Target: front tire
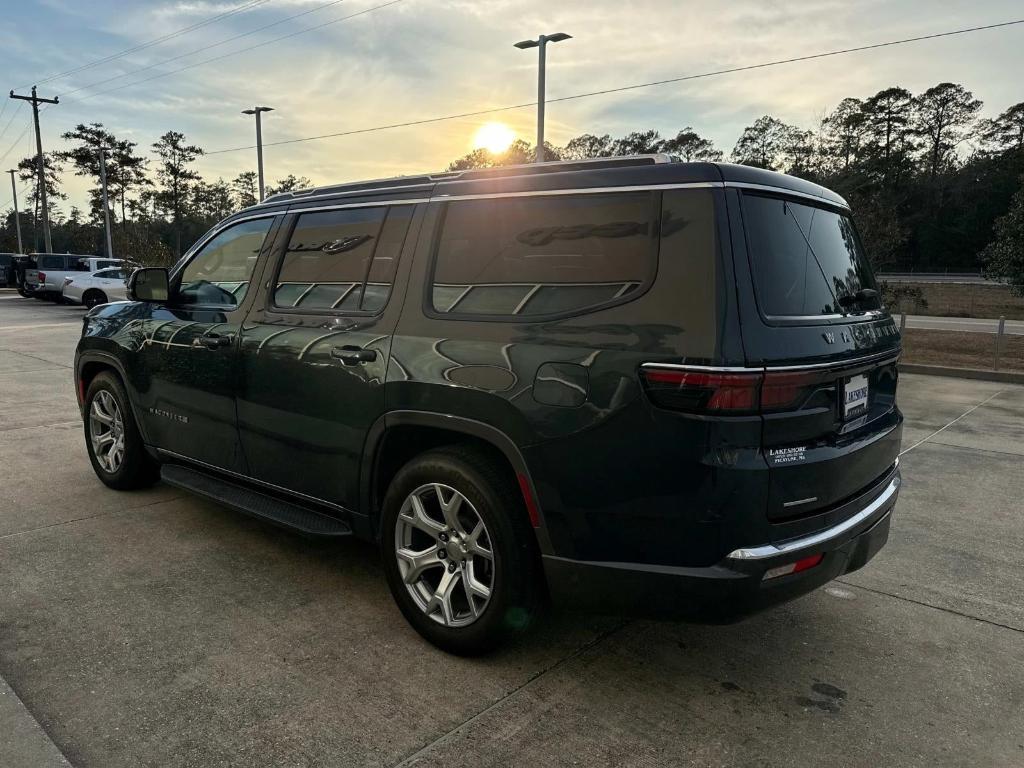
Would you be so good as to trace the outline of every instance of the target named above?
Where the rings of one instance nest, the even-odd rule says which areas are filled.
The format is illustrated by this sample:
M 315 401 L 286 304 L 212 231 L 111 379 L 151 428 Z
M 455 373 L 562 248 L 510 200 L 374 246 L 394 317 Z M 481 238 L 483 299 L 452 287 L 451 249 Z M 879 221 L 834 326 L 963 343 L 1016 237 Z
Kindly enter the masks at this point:
M 427 452 L 406 464 L 393 479 L 384 500 L 381 528 L 381 548 L 389 587 L 403 615 L 424 638 L 445 651 L 459 655 L 475 655 L 487 652 L 527 629 L 538 614 L 543 594 L 539 555 L 518 488 L 502 467 L 481 452 L 465 447 L 455 446 Z
M 136 489 L 152 485 L 158 477 L 158 465 L 147 453 L 132 412 L 126 392 L 119 378 L 111 372 L 101 372 L 91 382 L 85 396 L 84 425 L 87 450 L 95 473 L 104 484 L 118 490 Z

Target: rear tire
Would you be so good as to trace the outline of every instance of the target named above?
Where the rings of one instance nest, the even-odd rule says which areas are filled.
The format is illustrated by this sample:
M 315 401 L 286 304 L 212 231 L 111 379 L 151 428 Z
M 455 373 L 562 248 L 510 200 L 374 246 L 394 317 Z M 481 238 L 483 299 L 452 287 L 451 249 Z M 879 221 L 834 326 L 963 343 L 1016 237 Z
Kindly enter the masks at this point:
M 88 290 L 83 297 L 82 303 L 86 308 L 90 309 L 101 304 L 109 303 L 105 294 L 99 290 Z
M 120 380 L 114 373 L 104 371 L 93 378 L 86 393 L 84 407 L 84 426 L 87 451 L 94 470 L 101 481 L 109 487 L 120 490 L 136 489 L 152 485 L 159 478 L 159 466 L 148 453 L 137 427 L 126 392 Z
M 381 548 L 387 581 L 401 612 L 418 633 L 442 650 L 459 655 L 477 655 L 491 650 L 526 630 L 532 624 L 544 603 L 539 551 L 519 490 L 503 468 L 482 452 L 462 446 L 453 446 L 424 453 L 407 463 L 393 478 L 384 500 L 381 524 Z M 411 501 L 414 495 L 421 501 L 418 506 Z M 456 508 L 454 521 L 447 513 Z

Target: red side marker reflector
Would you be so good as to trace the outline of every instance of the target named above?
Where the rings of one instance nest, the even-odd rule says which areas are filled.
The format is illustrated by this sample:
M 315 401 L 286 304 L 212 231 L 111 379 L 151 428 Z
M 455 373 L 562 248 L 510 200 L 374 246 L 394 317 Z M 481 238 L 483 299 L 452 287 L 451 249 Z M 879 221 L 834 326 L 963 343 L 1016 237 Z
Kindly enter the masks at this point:
M 811 569 L 821 563 L 825 554 L 819 553 L 801 559 L 795 562 L 773 568 L 765 572 L 763 579 L 766 580 L 792 574 Z
M 538 508 L 531 492 L 529 482 L 527 478 L 524 474 L 517 474 L 518 483 L 527 509 L 532 526 L 536 528 L 540 527 L 540 521 Z

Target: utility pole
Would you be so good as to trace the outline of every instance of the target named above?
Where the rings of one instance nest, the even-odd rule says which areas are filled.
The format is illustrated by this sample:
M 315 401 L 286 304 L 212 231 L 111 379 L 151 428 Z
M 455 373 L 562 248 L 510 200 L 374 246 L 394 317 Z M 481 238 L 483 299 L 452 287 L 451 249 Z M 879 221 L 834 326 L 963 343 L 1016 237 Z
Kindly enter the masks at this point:
M 42 219 L 45 247 L 47 253 L 52 252 L 52 245 L 48 214 L 48 205 L 45 178 L 45 169 L 41 141 L 38 104 L 43 103 L 58 105 L 59 98 L 48 99 L 37 96 L 37 87 L 32 86 L 31 96 L 16 95 L 12 89 L 9 95 L 12 99 L 27 101 L 32 103 L 36 139 L 38 179 L 40 200 L 42 209 Z
M 16 169 L 10 169 L 8 172 L 11 176 L 12 191 L 16 226 L 18 245 L 18 253 L 24 254 L 21 229 L 20 216 L 18 207 L 17 192 L 15 179 Z
M 551 35 L 540 35 L 537 40 L 527 40 L 516 43 L 514 47 L 524 50 L 536 47 L 539 51 L 538 91 L 537 108 L 537 132 L 536 163 L 544 163 L 544 137 L 546 74 L 546 44 L 571 39 L 571 35 L 562 32 Z
M 262 106 L 256 106 L 251 109 L 243 110 L 242 114 L 255 115 L 258 173 L 259 201 L 263 202 L 265 195 L 262 139 L 261 126 L 261 113 L 266 112 L 273 111 L 273 108 Z
M 106 147 L 99 146 L 98 151 L 101 180 L 102 200 L 106 237 L 107 257 L 113 260 L 113 254 L 111 230 L 108 201 L 107 179 L 106 175 L 105 162 Z

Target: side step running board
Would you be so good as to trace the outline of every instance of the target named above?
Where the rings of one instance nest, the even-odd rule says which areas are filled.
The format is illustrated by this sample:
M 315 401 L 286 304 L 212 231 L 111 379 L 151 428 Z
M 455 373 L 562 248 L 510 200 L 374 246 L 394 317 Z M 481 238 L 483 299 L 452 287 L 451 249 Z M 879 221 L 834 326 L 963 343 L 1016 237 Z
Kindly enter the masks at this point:
M 312 536 L 323 537 L 336 537 L 352 535 L 351 528 L 346 522 L 303 506 L 289 502 L 209 474 L 180 465 L 164 464 L 161 468 L 161 479 L 168 484 L 199 494 L 230 508 Z

